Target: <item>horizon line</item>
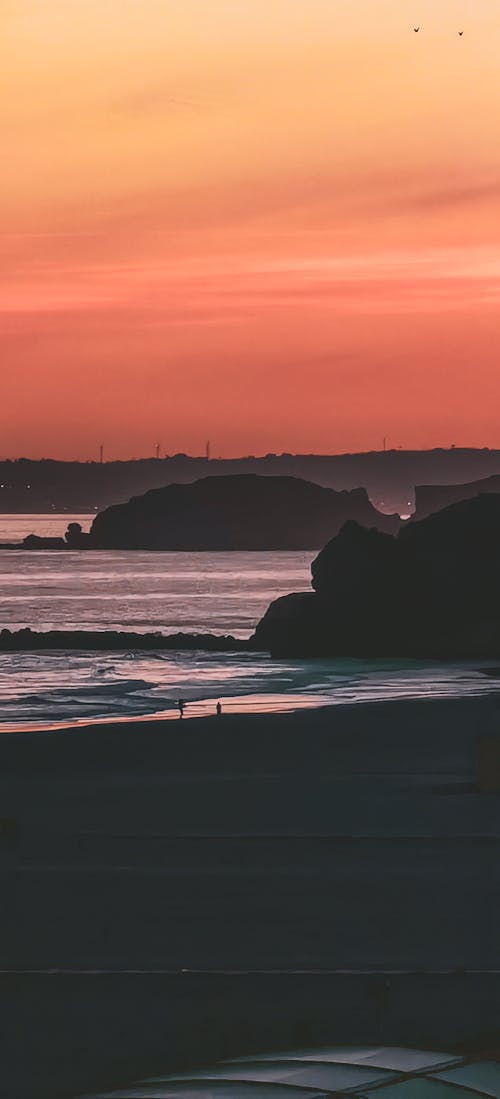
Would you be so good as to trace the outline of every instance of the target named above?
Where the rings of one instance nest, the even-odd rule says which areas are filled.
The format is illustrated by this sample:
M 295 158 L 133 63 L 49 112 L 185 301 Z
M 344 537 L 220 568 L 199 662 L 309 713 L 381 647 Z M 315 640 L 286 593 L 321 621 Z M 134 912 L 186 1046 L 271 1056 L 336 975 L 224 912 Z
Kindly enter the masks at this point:
M 300 459 L 315 458 L 368 457 L 374 455 L 405 454 L 409 455 L 459 452 L 486 452 L 500 455 L 500 447 L 449 444 L 430 447 L 384 447 L 351 451 L 282 451 L 251 454 L 218 455 L 208 458 L 206 453 L 192 454 L 182 451 L 160 455 L 151 454 L 139 456 L 102 458 L 96 457 L 57 458 L 47 455 L 40 457 L 31 457 L 27 455 L 9 456 L 0 456 L 0 463 L 38 463 L 45 462 L 67 464 L 98 465 L 150 462 L 166 462 L 178 459 L 201 462 L 209 464 L 239 461 L 264 461 L 268 459 L 296 458 Z

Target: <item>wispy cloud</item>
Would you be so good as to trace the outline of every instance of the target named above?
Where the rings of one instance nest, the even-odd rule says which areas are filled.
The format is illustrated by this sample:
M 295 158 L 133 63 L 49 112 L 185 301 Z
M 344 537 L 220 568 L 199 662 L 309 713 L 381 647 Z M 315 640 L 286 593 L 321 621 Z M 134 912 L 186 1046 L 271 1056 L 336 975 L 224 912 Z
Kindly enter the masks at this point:
M 479 204 L 500 199 L 500 177 L 494 179 L 476 183 L 462 184 L 455 184 L 451 183 L 433 188 L 428 186 L 415 190 L 409 181 L 403 193 L 394 198 L 394 203 L 389 202 L 384 208 L 385 212 L 390 215 L 396 206 L 399 213 L 402 207 L 406 210 L 410 209 L 433 210 L 442 210 L 459 206 L 468 206 L 474 204 Z
M 182 312 L 186 318 L 229 319 L 232 314 L 256 310 L 267 312 L 277 307 L 300 306 L 362 313 L 421 312 L 460 308 L 464 305 L 497 303 L 500 284 L 500 249 L 460 249 L 372 252 L 358 256 L 277 258 L 266 263 L 256 257 L 223 257 L 215 264 L 212 257 L 188 260 L 183 263 L 149 262 L 94 264 L 45 263 L 27 273 L 19 272 L 4 291 L 0 304 L 2 313 L 86 312 L 125 309 L 131 314 L 161 314 L 166 321 Z
M 208 109 L 212 102 L 207 97 L 203 98 L 180 92 L 171 84 L 164 82 L 154 81 L 127 89 L 109 100 L 109 105 L 114 112 L 130 115 L 168 109 L 183 111 L 200 111 Z

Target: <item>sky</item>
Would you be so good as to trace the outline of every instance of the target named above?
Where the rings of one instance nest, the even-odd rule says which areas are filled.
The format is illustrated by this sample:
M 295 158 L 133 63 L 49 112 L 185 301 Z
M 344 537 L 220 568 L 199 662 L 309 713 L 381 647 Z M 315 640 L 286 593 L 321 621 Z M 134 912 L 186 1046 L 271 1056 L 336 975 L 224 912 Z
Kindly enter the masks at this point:
M 332 453 L 395 446 L 500 445 L 500 80 L 500 0 L 186 0 L 0 0 L 0 115 L 2 139 L 0 349 L 1 357 L 0 456 L 95 458 L 102 442 L 106 458 L 180 452 L 201 454 L 210 438 L 212 454 L 225 456 L 287 451 Z

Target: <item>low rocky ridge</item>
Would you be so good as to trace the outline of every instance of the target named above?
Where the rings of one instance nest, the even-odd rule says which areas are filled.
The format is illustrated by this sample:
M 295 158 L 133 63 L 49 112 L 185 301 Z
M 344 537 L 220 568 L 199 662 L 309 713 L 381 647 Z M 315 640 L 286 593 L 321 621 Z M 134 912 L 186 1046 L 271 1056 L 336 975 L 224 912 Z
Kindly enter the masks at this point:
M 89 535 L 81 548 L 199 551 L 248 550 L 304 550 L 318 548 L 337 533 L 348 519 L 354 519 L 362 525 L 393 531 L 399 527 L 399 517 L 383 516 L 371 504 L 365 489 L 338 492 L 297 478 L 249 475 L 204 478 L 191 484 L 173 484 L 133 498 L 127 503 L 110 507 L 96 516 Z
M 348 522 L 312 562 L 312 592 L 285 596 L 272 603 L 257 628 L 252 643 L 277 655 L 418 657 L 458 659 L 498 657 L 500 649 L 500 495 L 483 495 L 451 506 L 419 522 L 409 523 L 395 537 Z
M 148 633 L 142 634 L 129 631 L 113 631 L 109 630 L 93 631 L 62 631 L 55 630 L 43 632 L 34 631 L 29 628 L 24 628 L 17 631 L 2 629 L 0 633 L 0 651 L 9 652 L 43 650 L 114 651 L 135 650 L 133 651 L 170 650 L 182 651 L 237 652 L 247 651 L 253 647 L 249 641 L 237 639 L 230 635 L 198 634 L 178 633 L 174 634 Z

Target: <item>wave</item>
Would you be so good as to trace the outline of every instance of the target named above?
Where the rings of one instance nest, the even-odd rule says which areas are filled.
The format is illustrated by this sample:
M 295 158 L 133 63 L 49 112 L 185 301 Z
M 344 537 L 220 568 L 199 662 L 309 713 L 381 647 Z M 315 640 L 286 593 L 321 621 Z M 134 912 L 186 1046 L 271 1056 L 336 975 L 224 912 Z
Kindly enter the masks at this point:
M 276 661 L 262 654 L 249 653 L 157 652 L 70 653 L 41 651 L 34 653 L 4 653 L 0 667 L 0 728 L 13 728 L 28 724 L 40 727 L 55 721 L 64 723 L 86 719 L 172 714 L 180 697 L 186 701 L 188 714 L 213 712 L 215 700 L 221 698 L 225 709 L 235 709 L 239 712 L 292 709 L 302 706 L 332 705 L 371 702 L 379 700 L 470 696 L 500 690 L 500 681 L 481 675 L 478 668 L 464 664 L 434 666 L 419 662 L 340 660 Z

